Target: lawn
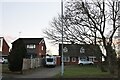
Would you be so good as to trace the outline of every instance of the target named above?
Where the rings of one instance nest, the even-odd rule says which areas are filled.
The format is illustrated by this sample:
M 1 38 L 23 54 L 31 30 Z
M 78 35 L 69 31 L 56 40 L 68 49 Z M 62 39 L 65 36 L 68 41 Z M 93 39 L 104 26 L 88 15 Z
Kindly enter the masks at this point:
M 75 65 L 73 66 L 65 66 L 64 75 L 63 77 L 66 78 L 111 78 L 115 76 L 110 75 L 109 72 L 101 72 L 100 68 L 99 68 L 95 66 L 81 66 Z M 59 74 L 57 75 L 56 76 L 56 77 L 60 77 L 60 74 Z

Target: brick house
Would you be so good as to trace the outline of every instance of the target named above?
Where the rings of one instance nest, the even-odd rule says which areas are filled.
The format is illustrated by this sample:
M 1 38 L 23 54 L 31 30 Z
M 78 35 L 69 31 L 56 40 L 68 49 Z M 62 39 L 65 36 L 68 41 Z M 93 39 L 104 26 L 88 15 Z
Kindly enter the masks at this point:
M 3 38 L 5 37 L 0 37 L 0 55 L 3 56 L 8 56 L 9 52 L 9 48 L 10 48 L 5 39 Z
M 102 55 L 102 53 L 98 45 L 86 44 L 63 44 L 63 49 L 64 61 L 65 64 L 78 64 L 78 61 L 81 59 L 85 59 L 91 61 L 97 62 L 101 61 Z M 59 45 L 59 54 L 61 57 L 62 50 L 62 46 L 60 43 Z
M 16 40 L 11 44 L 14 45 L 16 44 L 16 41 L 18 41 L 22 40 L 24 42 L 26 50 L 27 50 L 26 57 L 27 58 L 29 58 L 34 57 L 32 58 L 38 57 L 42 57 L 46 55 L 46 47 L 45 43 L 44 38 L 20 38 Z M 16 47 L 17 47 L 17 46 L 16 45 Z

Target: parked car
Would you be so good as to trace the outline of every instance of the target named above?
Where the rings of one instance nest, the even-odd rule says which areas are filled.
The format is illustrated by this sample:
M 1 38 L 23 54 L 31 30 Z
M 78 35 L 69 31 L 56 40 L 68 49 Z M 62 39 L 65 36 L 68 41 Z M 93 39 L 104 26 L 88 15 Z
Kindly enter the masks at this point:
M 8 59 L 2 58 L 0 58 L 0 62 L 1 64 L 8 63 Z
M 3 59 L 1 57 L 0 59 L 0 64 L 2 64 L 3 63 Z
M 56 65 L 56 57 L 54 56 L 46 56 L 45 59 L 45 64 L 44 65 L 48 67 L 55 67 Z
M 82 59 L 78 61 L 78 64 L 81 65 L 86 65 L 91 64 L 91 65 L 95 63 L 93 61 L 89 61 L 85 59 Z
M 3 62 L 6 63 L 8 63 L 8 59 L 7 58 L 3 58 Z

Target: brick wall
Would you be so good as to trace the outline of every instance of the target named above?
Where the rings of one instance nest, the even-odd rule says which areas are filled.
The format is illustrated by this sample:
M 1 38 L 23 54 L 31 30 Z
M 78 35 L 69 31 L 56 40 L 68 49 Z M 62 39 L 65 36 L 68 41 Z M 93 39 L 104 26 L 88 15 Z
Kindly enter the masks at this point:
M 37 55 L 38 57 L 42 57 L 46 55 L 46 47 L 44 43 L 40 43 L 42 44 L 36 45 L 36 49 Z
M 3 39 L 2 51 L 3 55 L 8 55 L 9 53 L 9 47 L 5 40 Z

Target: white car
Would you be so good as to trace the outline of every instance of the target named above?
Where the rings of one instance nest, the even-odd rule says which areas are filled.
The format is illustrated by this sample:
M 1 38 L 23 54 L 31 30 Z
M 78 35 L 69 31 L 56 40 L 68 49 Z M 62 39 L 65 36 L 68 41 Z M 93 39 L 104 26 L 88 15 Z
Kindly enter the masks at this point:
M 83 60 L 79 60 L 78 63 L 80 65 L 92 64 L 94 64 L 94 62 L 93 61 L 89 61 L 85 59 L 81 59 Z
M 8 63 L 8 60 L 4 58 L 0 58 L 0 62 L 1 64 Z
M 1 57 L 0 59 L 0 64 L 2 64 L 3 63 L 3 59 Z

